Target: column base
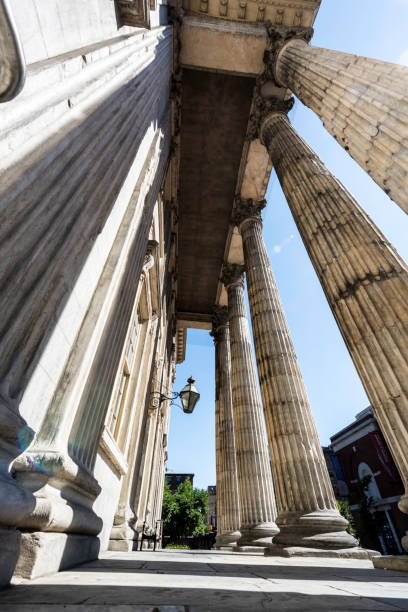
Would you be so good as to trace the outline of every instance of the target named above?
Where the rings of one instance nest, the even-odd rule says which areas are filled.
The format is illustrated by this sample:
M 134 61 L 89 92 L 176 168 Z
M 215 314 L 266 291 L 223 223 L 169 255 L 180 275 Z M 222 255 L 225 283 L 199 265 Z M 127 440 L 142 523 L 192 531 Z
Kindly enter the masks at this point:
M 1 588 L 9 584 L 15 569 L 18 559 L 20 551 L 20 545 L 21 533 L 15 529 L 0 529 L 0 588 Z
M 19 578 L 32 579 L 72 567 L 85 562 L 94 560 L 98 558 L 100 543 L 99 539 L 95 536 L 49 532 L 21 533 L 21 540 L 20 553 L 14 575 Z
M 131 525 L 126 521 L 119 525 L 114 525 L 111 530 L 108 550 L 129 552 L 138 550 L 139 540 L 139 535 L 133 524 Z
M 265 546 L 241 546 L 237 545 L 232 548 L 233 552 L 252 553 L 258 553 L 263 555 L 266 548 Z
M 334 550 L 326 549 L 310 548 L 298 546 L 284 547 L 276 545 L 272 545 L 272 547 L 266 548 L 264 552 L 264 556 L 298 557 L 318 557 L 335 558 L 358 559 L 371 559 L 375 556 L 381 554 L 376 551 L 367 550 L 358 547 Z
M 241 536 L 241 531 L 236 531 L 217 535 L 216 538 L 215 549 L 230 549 L 235 546 L 236 546 Z
M 380 555 L 373 558 L 372 561 L 375 568 L 380 569 L 385 569 L 389 570 L 396 571 L 408 572 L 408 555 L 392 556 L 394 555 Z
M 282 548 L 301 547 L 303 548 L 328 550 L 333 551 L 338 550 L 358 548 L 357 540 L 350 534 L 346 530 L 348 523 L 336 510 L 319 510 L 307 514 L 300 512 L 285 512 L 280 514 L 277 519 L 277 524 L 280 529 L 279 534 L 274 537 L 273 544 Z
M 139 548 L 139 543 L 137 539 L 135 540 L 130 539 L 126 540 L 109 540 L 108 551 L 117 551 L 128 552 L 137 551 Z
M 264 523 L 247 528 L 241 528 L 241 537 L 238 542 L 236 549 L 259 547 L 264 548 L 272 545 L 272 539 L 279 531 L 278 527 L 274 523 Z

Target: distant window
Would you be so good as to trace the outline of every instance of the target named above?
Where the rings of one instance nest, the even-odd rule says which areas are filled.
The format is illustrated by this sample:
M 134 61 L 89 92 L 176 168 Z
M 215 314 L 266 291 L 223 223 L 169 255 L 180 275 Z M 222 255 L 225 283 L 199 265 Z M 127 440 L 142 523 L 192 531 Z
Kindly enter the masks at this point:
M 177 476 L 176 479 L 177 484 L 181 483 L 181 477 L 179 476 Z
M 140 310 L 138 306 L 135 318 L 132 322 L 125 353 L 125 357 L 118 391 L 114 402 L 112 411 L 107 426 L 114 439 L 118 440 L 121 421 L 122 416 L 124 412 L 124 407 L 126 403 L 130 373 L 136 352 L 136 347 L 139 334 L 139 329 L 141 325 L 141 319 Z
M 120 420 L 125 402 L 129 379 L 129 372 L 126 366 L 122 374 L 120 384 L 117 396 L 116 398 L 109 425 L 109 429 L 115 439 L 116 439 L 118 432 L 119 428 Z

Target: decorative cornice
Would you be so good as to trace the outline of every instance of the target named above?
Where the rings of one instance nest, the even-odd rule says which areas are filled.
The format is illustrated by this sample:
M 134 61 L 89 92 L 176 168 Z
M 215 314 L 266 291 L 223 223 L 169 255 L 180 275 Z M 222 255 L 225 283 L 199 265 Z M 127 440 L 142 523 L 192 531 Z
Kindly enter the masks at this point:
M 224 263 L 220 280 L 228 290 L 229 286 L 237 284 L 241 285 L 243 287 L 244 282 L 244 278 L 245 266 L 240 264 Z
M 262 219 L 261 212 L 266 206 L 266 201 L 265 199 L 257 201 L 252 199 L 243 199 L 239 197 L 235 199 L 235 205 L 231 217 L 231 222 L 240 229 L 240 227 L 244 221 L 251 219 L 255 219 L 262 223 Z

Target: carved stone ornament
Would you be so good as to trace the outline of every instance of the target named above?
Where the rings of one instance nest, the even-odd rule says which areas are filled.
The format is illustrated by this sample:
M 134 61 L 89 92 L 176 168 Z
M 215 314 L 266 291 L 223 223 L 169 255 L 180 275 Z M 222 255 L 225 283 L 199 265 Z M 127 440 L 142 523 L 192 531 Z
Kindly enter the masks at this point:
M 240 284 L 243 286 L 244 282 L 244 278 L 245 266 L 240 264 L 224 263 L 220 279 L 226 288 L 231 285 L 236 284 Z
M 217 339 L 217 330 L 221 327 L 228 325 L 228 310 L 226 306 L 219 306 L 217 305 L 213 307 L 212 322 L 212 331 L 210 332 L 216 341 Z
M 228 0 L 219 0 L 219 15 L 224 17 L 227 16 L 228 12 Z
M 262 222 L 261 211 L 265 208 L 266 204 L 266 200 L 265 199 L 257 201 L 258 200 L 248 199 L 236 198 L 234 208 L 232 213 L 231 220 L 234 225 L 238 227 L 247 219 L 256 219 Z
M 121 24 L 136 27 L 145 27 L 150 29 L 150 0 L 116 0 L 116 3 Z
M 260 90 L 260 85 L 259 82 L 255 88 L 252 107 L 247 130 L 247 139 L 252 140 L 260 137 L 259 133 L 260 127 L 264 120 L 270 115 L 277 112 L 287 114 L 292 108 L 295 101 L 293 97 L 285 100 L 281 100 L 276 98 L 266 98 L 261 95 Z
M 276 63 L 277 58 L 280 52 L 287 42 L 294 39 L 301 39 L 308 43 L 312 38 L 314 31 L 312 27 L 305 28 L 300 26 L 288 27 L 274 24 L 270 21 L 266 21 L 265 24 L 269 41 L 270 47 L 269 49 L 265 50 L 263 60 L 266 68 L 265 72 L 267 77 L 277 82 L 275 71 Z

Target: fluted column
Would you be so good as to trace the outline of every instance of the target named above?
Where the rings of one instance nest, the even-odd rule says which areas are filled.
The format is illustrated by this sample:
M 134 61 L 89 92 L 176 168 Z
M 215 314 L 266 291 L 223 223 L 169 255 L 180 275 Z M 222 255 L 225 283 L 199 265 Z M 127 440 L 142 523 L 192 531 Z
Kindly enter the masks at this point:
M 235 438 L 241 525 L 241 535 L 239 546 L 270 546 L 272 536 L 278 532 L 275 522 L 276 509 L 269 455 L 266 439 L 262 409 L 258 388 L 249 327 L 244 299 L 243 276 L 243 266 L 225 265 L 223 270 L 222 281 L 228 291 L 228 312 L 230 332 L 231 367 L 231 382 L 233 405 Z
M 290 125 L 286 115 L 275 113 L 264 120 L 260 131 L 306 248 L 373 408 L 379 424 L 401 475 L 406 490 L 398 506 L 402 512 L 408 513 L 408 271 L 406 264 L 344 186 L 331 174 L 318 157 Z M 403 540 L 403 546 L 408 550 L 408 535 Z
M 376 182 L 404 211 L 408 213 L 408 95 L 408 67 L 308 45 L 306 41 L 311 37 L 311 29 L 296 33 L 269 26 L 268 30 L 272 44 L 272 52 L 266 55 L 267 63 L 279 85 L 290 88 L 301 101 L 318 115 L 325 127 L 343 147 Z
M 217 519 L 217 528 L 216 547 L 222 547 L 236 543 L 241 535 L 239 531 L 240 521 L 239 500 L 233 413 L 231 382 L 231 372 L 228 315 L 227 307 L 214 307 L 212 335 L 214 339 L 215 349 L 215 373 L 216 387 L 215 410 L 216 462 Z
M 261 213 L 266 201 L 237 200 L 232 219 L 242 235 L 253 335 L 272 463 L 278 513 L 277 524 L 281 531 L 274 539 L 274 544 L 284 547 L 297 546 L 327 549 L 348 549 L 357 545 L 356 540 L 346 532 L 347 522 L 339 513 L 304 385 L 302 376 L 263 238 Z

